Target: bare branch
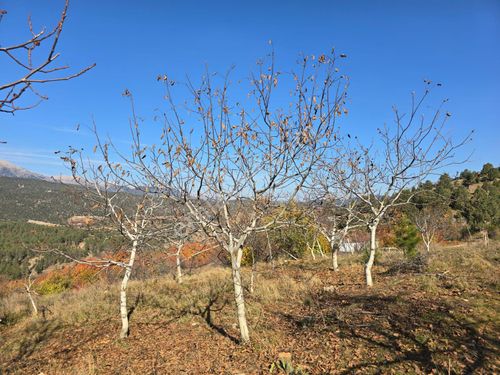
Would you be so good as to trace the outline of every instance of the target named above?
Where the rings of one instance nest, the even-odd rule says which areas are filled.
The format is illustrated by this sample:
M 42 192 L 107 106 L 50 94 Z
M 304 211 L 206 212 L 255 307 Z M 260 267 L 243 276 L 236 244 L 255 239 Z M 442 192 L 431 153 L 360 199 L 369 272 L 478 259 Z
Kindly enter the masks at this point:
M 13 67 L 18 68 L 18 77 L 0 84 L 0 112 L 9 113 L 13 113 L 20 110 L 26 110 L 31 109 L 39 105 L 42 101 L 47 100 L 47 96 L 40 94 L 35 88 L 36 86 L 55 82 L 71 80 L 84 74 L 96 66 L 96 64 L 92 64 L 76 72 L 63 75 L 55 76 L 52 74 L 70 69 L 68 65 L 60 66 L 54 65 L 60 54 L 56 51 L 59 40 L 65 21 L 70 0 L 66 0 L 62 13 L 56 26 L 48 32 L 44 29 L 38 32 L 34 32 L 30 17 L 28 20 L 28 24 L 31 34 L 31 38 L 21 42 L 12 45 L 0 46 L 0 55 L 11 61 Z M 32 93 L 35 98 L 30 100 L 27 104 L 19 104 L 21 98 L 25 96 L 27 92 Z M 43 56 L 35 62 L 34 56 L 37 51 L 42 51 Z M 6 12 L 0 15 L 0 23 L 3 16 Z

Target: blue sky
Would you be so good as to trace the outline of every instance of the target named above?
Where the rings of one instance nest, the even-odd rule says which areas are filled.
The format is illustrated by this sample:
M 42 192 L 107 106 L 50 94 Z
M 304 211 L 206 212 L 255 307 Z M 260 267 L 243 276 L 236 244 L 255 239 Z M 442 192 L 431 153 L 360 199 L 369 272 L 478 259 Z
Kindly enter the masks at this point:
M 452 114 L 450 125 L 457 139 L 475 129 L 474 141 L 462 152 L 473 154 L 469 164 L 451 169 L 479 169 L 485 161 L 500 165 L 500 4 L 497 0 L 469 1 L 266 1 L 239 2 L 235 1 L 114 1 L 72 0 L 67 21 L 59 48 L 62 63 L 70 64 L 75 70 L 95 62 L 98 66 L 81 78 L 44 87 L 40 90 L 51 98 L 35 109 L 10 115 L 0 114 L 0 139 L 9 142 L 0 146 L 0 157 L 40 173 L 51 174 L 68 173 L 53 152 L 70 146 L 92 148 L 93 138 L 85 129 L 94 117 L 101 134 L 108 134 L 118 143 L 126 144 L 128 137 L 129 104 L 121 95 L 126 87 L 135 94 L 139 115 L 149 124 L 157 108 L 165 107 L 162 97 L 163 89 L 156 81 L 157 74 L 166 73 L 173 78 L 200 77 L 207 63 L 211 71 L 224 71 L 233 64 L 237 65 L 236 78 L 244 78 L 255 66 L 255 61 L 269 52 L 268 39 L 273 41 L 280 69 L 291 69 L 299 53 L 319 54 L 332 48 L 349 56 L 341 64 L 350 79 L 349 98 L 349 116 L 343 121 L 343 128 L 367 141 L 376 134 L 376 128 L 392 120 L 391 107 L 395 104 L 404 109 L 408 106 L 411 91 L 422 91 L 424 77 L 443 84 L 434 94 L 428 110 L 442 98 L 450 98 L 447 108 Z M 54 25 L 64 0 L 17 0 L 0 2 L 0 8 L 9 11 L 0 24 L 0 44 L 15 42 L 28 35 L 26 16 L 31 13 L 35 27 Z M 0 57 L 0 82 L 9 80 L 7 61 Z M 82 130 L 74 131 L 78 123 Z

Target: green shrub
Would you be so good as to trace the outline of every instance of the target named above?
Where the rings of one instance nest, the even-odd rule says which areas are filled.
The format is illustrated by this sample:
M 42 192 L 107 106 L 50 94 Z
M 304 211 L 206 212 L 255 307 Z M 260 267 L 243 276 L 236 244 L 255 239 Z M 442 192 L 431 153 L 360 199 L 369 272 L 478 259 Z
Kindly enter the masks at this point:
M 395 244 L 398 248 L 402 249 L 406 257 L 413 258 L 418 255 L 417 245 L 420 241 L 420 238 L 418 230 L 411 222 L 406 215 L 403 215 L 401 219 L 397 224 L 395 231 Z
M 41 282 L 36 286 L 36 290 L 39 294 L 44 295 L 48 295 L 62 292 L 71 288 L 73 284 L 71 276 L 69 275 L 55 274 L 46 279 Z

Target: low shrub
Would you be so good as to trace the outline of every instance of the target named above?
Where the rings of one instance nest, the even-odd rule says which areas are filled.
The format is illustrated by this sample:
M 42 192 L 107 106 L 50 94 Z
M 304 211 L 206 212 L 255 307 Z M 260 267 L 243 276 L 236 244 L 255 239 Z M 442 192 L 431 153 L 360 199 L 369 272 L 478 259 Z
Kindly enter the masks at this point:
M 36 285 L 36 292 L 42 295 L 48 295 L 62 292 L 69 289 L 73 287 L 73 280 L 71 276 L 72 275 L 56 273 L 51 275 Z

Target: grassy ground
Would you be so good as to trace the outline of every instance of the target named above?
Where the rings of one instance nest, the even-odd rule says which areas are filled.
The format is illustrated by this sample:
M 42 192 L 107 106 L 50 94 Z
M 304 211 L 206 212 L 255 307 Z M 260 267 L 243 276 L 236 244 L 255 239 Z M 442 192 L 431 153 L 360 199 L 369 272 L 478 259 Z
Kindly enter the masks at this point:
M 379 373 L 410 374 L 491 374 L 499 372 L 500 299 L 498 293 L 500 246 L 494 243 L 487 248 L 463 246 L 436 249 L 425 261 L 408 264 L 396 253 L 384 253 L 375 269 L 375 286 L 370 290 L 364 286 L 362 265 L 358 256 L 341 256 L 341 272 L 330 271 L 328 260 L 287 262 L 274 268 L 259 264 L 255 292 L 246 294 L 252 343 L 243 347 L 239 343 L 228 269 L 213 268 L 185 278 L 184 284 L 178 285 L 166 278 L 131 283 L 131 336 L 126 340 L 117 340 L 119 325 L 116 285 L 97 284 L 81 290 L 43 297 L 38 302 L 46 307 L 45 317 L 31 318 L 26 297 L 22 295 L 4 296 L 0 303 L 0 317 L 7 317 L 0 326 L 0 372 L 26 374 L 235 374 L 275 373 L 284 373 L 277 362 L 280 356 L 291 356 L 294 373 L 325 374 Z

